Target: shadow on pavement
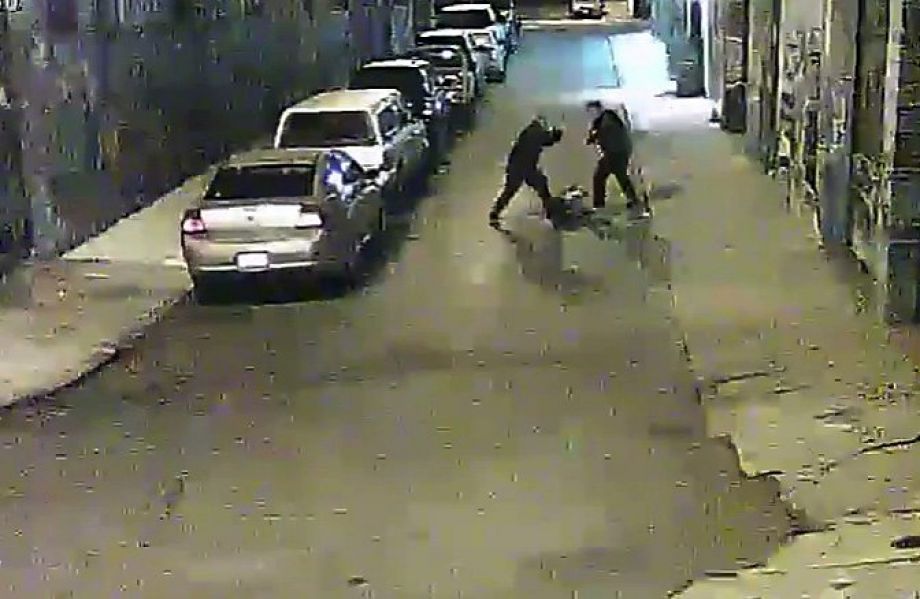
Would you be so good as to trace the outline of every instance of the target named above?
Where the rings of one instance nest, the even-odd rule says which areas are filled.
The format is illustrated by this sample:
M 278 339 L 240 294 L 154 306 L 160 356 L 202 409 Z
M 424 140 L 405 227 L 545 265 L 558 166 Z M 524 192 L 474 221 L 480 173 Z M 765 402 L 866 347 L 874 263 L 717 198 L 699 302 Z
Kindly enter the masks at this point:
M 678 195 L 683 191 L 683 186 L 677 183 L 670 182 L 658 185 L 653 183 L 650 188 L 649 197 L 650 201 L 659 201 L 672 199 Z
M 588 276 L 578 271 L 565 267 L 563 259 L 563 233 L 548 226 L 528 226 L 519 231 L 501 227 L 497 228 L 515 247 L 515 255 L 520 267 L 520 271 L 526 280 L 550 292 L 566 296 L 576 295 L 586 291 L 603 291 L 605 286 L 602 277 Z

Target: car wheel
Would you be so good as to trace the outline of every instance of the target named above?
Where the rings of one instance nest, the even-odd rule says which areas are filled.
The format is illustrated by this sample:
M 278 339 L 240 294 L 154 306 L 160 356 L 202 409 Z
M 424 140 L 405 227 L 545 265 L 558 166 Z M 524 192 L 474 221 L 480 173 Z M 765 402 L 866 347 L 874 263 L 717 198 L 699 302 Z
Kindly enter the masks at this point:
M 436 162 L 434 150 L 430 149 L 425 161 L 416 169 L 410 182 L 408 190 L 407 203 L 408 204 L 409 197 L 416 197 L 427 192 L 430 180 L 432 174 L 432 170 L 429 165 Z
M 338 275 L 338 281 L 346 291 L 355 287 L 359 279 L 361 263 L 361 258 L 363 254 L 363 247 L 360 241 L 356 241 L 352 249 L 351 254 Z
M 408 172 L 404 165 L 400 163 L 395 176 L 395 181 L 392 188 L 389 204 L 396 213 L 403 212 L 411 206 L 412 182 L 410 176 L 416 174 Z
M 398 197 L 397 202 L 400 207 L 407 207 L 409 204 L 409 199 L 412 192 L 412 181 L 411 172 L 408 174 L 405 165 L 401 165 L 399 171 L 400 172 L 399 181 L 397 188 Z
M 464 133 L 472 130 L 475 123 L 476 115 L 476 103 L 471 101 L 470 103 L 458 106 L 457 113 L 453 125 L 454 132 Z
M 192 275 L 192 293 L 193 297 L 197 303 L 204 305 L 215 303 L 220 297 L 219 291 L 217 287 L 216 281 L 202 275 Z
M 378 212 L 378 214 L 375 226 L 374 234 L 378 235 L 382 234 L 386 232 L 388 227 L 388 216 L 387 212 L 385 208 L 381 207 Z

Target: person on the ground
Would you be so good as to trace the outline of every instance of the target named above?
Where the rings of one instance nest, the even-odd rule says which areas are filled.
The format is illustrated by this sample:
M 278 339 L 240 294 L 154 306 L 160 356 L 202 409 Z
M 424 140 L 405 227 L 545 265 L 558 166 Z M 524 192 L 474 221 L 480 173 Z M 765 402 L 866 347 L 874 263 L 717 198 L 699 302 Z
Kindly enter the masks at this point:
M 495 201 L 489 215 L 490 224 L 496 225 L 502 213 L 523 184 L 527 184 L 537 193 L 542 202 L 545 217 L 552 219 L 559 213 L 558 200 L 551 195 L 547 178 L 538 163 L 544 149 L 556 144 L 561 140 L 563 133 L 561 129 L 550 126 L 544 118 L 537 116 L 519 134 L 507 159 L 504 186 Z
M 606 206 L 606 187 L 609 176 L 613 174 L 627 199 L 627 209 L 639 208 L 639 200 L 634 186 L 629 176 L 629 166 L 632 155 L 632 142 L 627 121 L 614 110 L 606 109 L 600 101 L 591 101 L 585 107 L 592 118 L 592 122 L 587 136 L 586 143 L 597 147 L 600 154 L 593 177 L 593 205 L 597 210 Z

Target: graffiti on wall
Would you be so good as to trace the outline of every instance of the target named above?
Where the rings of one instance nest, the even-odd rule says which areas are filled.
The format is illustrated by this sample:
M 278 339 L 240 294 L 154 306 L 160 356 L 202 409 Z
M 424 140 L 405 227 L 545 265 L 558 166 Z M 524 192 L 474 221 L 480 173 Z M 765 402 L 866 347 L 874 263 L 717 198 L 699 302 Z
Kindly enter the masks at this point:
M 81 242 L 119 218 L 143 206 L 207 164 L 267 133 L 283 106 L 334 79 L 344 80 L 348 73 L 333 77 L 349 53 L 343 36 L 326 34 L 348 28 L 328 14 L 318 20 L 291 0 L 283 19 L 252 2 L 240 4 L 251 13 L 236 12 L 219 20 L 171 21 L 169 27 L 142 27 L 137 24 L 173 18 L 168 11 L 123 23 L 117 10 L 84 15 L 76 23 L 72 0 L 52 0 L 36 13 L 25 11 L 17 15 L 3 44 L 12 60 L 3 62 L 7 72 L 0 85 L 22 117 L 17 129 L 22 138 L 22 177 L 28 189 L 30 221 L 40 253 L 50 255 Z M 165 3 L 147 3 L 151 10 Z M 132 10 L 142 3 L 129 3 Z

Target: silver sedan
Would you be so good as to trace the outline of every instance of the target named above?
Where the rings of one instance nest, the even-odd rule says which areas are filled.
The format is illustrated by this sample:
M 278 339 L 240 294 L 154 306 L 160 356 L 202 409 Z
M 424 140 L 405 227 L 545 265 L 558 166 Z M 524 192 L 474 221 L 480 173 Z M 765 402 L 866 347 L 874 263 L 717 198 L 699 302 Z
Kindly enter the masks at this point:
M 218 167 L 197 204 L 186 212 L 181 223 L 182 250 L 197 296 L 202 299 L 209 296 L 214 283 L 242 279 L 262 273 L 304 271 L 352 279 L 364 245 L 385 226 L 385 214 L 375 173 L 363 170 L 358 163 L 341 151 L 286 150 L 264 149 L 237 155 Z

